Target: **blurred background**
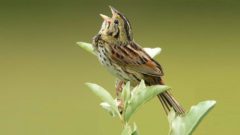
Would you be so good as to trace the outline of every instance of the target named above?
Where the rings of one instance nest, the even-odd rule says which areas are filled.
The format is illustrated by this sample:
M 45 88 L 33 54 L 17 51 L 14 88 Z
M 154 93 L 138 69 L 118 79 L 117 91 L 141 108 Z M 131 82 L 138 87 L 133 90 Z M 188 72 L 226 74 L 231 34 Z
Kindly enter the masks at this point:
M 118 119 L 112 119 L 99 105 L 100 100 L 84 86 L 84 82 L 93 82 L 101 85 L 114 94 L 115 78 L 108 73 L 98 62 L 96 58 L 76 45 L 77 41 L 91 42 L 92 38 L 98 31 L 102 22 L 99 13 L 112 15 L 107 5 L 111 5 L 126 15 L 131 22 L 133 29 L 135 41 L 144 47 L 161 47 L 164 51 L 156 58 L 164 67 L 166 83 L 174 89 L 173 93 L 187 109 L 201 101 L 212 99 L 217 100 L 217 105 L 202 122 L 194 133 L 196 135 L 206 135 L 215 134 L 222 135 L 239 133 L 239 126 L 240 114 L 239 101 L 240 88 L 239 84 L 240 68 L 240 2 L 232 0 L 173 0 L 167 1 L 149 0 L 145 1 L 133 0 L 44 0 L 14 0 L 8 1 L 0 0 L 0 11 L 0 135 L 115 135 L 120 134 L 122 126 Z M 132 120 L 136 122 L 142 135 L 155 134 L 168 134 L 168 128 L 167 118 L 157 98 L 141 108 L 136 114 Z

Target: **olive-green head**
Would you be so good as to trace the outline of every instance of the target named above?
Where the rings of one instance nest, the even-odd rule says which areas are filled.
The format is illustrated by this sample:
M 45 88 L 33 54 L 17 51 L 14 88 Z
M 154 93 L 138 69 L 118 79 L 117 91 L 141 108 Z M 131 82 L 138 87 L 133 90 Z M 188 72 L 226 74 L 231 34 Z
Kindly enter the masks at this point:
M 104 20 L 102 24 L 102 26 L 99 32 L 102 36 L 102 37 L 106 39 L 119 41 L 122 42 L 128 42 L 133 40 L 133 36 L 130 23 L 129 22 L 127 18 L 121 13 L 117 10 L 111 6 L 110 7 L 112 13 L 112 17 L 109 17 L 105 15 L 101 14 L 100 15 L 103 19 Z

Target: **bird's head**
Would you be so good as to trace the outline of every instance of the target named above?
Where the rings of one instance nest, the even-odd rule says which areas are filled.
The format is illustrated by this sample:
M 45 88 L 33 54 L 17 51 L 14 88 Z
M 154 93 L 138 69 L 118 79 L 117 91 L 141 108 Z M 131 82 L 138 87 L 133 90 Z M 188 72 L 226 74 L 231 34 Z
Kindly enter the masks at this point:
M 110 6 L 111 11 L 112 13 L 112 17 L 109 17 L 105 15 L 101 14 L 100 15 L 103 19 L 104 20 L 102 24 L 101 29 L 100 28 L 99 34 L 101 34 L 102 38 L 106 40 L 110 40 L 110 42 L 116 42 L 114 41 L 125 43 L 125 42 L 129 42 L 133 40 L 133 35 L 132 33 L 131 26 L 128 20 L 124 15 L 114 8 Z

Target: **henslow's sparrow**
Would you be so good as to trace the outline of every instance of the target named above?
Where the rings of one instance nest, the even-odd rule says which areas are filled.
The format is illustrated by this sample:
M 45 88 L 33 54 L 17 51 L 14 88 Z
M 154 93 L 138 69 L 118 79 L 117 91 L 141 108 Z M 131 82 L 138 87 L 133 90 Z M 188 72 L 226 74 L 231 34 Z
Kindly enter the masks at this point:
M 153 85 L 165 85 L 162 76 L 164 75 L 163 70 L 160 64 L 149 56 L 133 39 L 133 35 L 130 23 L 126 17 L 121 13 L 114 8 L 110 6 L 112 14 L 112 18 L 105 15 L 99 14 L 104 20 L 102 24 L 101 28 L 99 32 L 93 39 L 93 44 L 98 58 L 101 64 L 111 73 L 121 80 L 120 84 L 125 82 L 130 81 L 132 86 L 137 85 L 143 79 L 148 86 Z M 168 90 L 158 95 L 158 97 L 162 104 L 167 114 L 171 108 L 178 114 L 184 114 L 184 110 L 180 104 L 176 100 Z

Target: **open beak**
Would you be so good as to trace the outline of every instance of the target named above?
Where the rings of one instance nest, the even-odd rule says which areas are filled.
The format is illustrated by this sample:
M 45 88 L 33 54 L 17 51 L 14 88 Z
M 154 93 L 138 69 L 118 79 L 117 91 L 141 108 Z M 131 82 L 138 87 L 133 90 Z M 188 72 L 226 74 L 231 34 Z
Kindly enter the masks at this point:
M 101 14 L 100 15 L 105 21 L 109 21 L 111 18 L 105 15 Z
M 114 8 L 111 6 L 109 6 L 113 16 L 118 15 L 116 14 L 120 12 L 118 11 Z

